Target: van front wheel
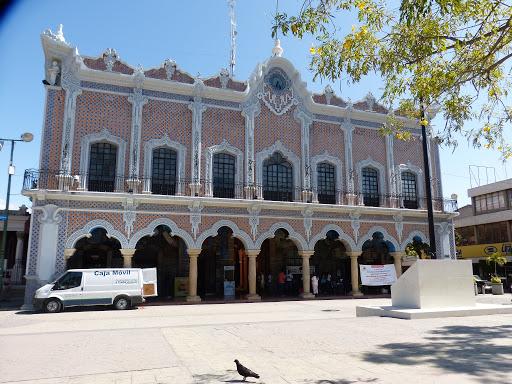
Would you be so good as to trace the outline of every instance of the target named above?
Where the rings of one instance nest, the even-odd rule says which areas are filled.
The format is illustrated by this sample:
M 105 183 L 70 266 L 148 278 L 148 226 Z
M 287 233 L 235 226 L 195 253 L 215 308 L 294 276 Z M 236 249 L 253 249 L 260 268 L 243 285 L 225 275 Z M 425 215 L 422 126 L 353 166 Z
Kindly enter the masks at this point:
M 62 304 L 60 300 L 56 299 L 50 299 L 45 302 L 44 310 L 48 313 L 57 313 L 61 311 L 62 309 Z
M 123 296 L 124 297 L 119 297 L 115 299 L 114 304 L 115 309 L 120 310 L 125 310 L 129 308 L 130 308 L 130 302 L 128 298 Z

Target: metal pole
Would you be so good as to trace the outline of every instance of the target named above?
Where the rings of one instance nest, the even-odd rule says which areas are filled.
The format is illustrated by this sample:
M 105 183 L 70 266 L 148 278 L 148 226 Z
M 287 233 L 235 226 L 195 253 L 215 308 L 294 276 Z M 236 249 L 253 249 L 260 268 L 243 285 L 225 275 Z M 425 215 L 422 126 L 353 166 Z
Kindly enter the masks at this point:
M 0 248 L 0 293 L 3 289 L 4 275 L 4 256 L 6 252 L 7 240 L 8 215 L 9 207 L 10 196 L 11 178 L 12 175 L 9 171 L 8 179 L 7 192 L 5 209 L 4 210 L 5 219 L 3 229 L 2 240 L 2 244 Z M 15 141 L 10 139 L 11 143 L 11 150 L 10 155 L 9 170 L 12 165 L 13 161 L 13 156 Z
M 437 259 L 436 250 L 436 245 L 435 232 L 432 201 L 431 182 L 429 163 L 429 156 L 427 144 L 427 139 L 425 119 L 425 114 L 423 102 L 423 98 L 420 98 L 421 121 L 420 123 L 422 131 L 423 150 L 424 172 L 425 178 L 426 194 L 428 217 L 429 236 L 430 244 L 430 252 L 433 259 Z

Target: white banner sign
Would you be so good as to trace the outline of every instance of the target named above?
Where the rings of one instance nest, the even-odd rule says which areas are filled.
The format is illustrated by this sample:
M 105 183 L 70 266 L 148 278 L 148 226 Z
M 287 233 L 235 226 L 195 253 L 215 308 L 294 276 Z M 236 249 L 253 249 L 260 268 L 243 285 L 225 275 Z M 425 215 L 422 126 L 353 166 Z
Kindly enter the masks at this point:
M 397 280 L 395 266 L 392 264 L 388 264 L 384 265 L 359 265 L 362 285 L 371 286 L 376 286 L 391 285 Z

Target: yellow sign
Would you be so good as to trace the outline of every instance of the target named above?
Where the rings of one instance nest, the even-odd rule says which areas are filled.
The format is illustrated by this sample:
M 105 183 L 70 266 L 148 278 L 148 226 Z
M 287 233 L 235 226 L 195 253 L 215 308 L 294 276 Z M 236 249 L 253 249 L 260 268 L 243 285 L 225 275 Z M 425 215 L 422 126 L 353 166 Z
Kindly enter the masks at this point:
M 457 249 L 457 258 L 484 258 L 494 253 L 499 251 L 505 256 L 512 256 L 512 243 L 495 243 L 491 244 L 482 244 L 478 245 L 458 246 Z

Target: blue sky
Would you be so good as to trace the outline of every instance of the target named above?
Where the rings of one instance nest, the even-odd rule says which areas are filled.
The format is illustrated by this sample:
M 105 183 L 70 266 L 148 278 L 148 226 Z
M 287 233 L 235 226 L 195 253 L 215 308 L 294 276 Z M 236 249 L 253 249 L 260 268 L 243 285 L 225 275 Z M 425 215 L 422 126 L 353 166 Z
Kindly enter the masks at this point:
M 64 24 L 64 34 L 67 41 L 76 46 L 82 55 L 99 56 L 107 47 L 115 48 L 121 59 L 132 65 L 140 64 L 145 68 L 157 67 L 168 57 L 174 59 L 181 68 L 194 75 L 209 76 L 228 66 L 229 54 L 229 20 L 227 0 L 149 1 L 145 2 L 81 0 L 68 1 L 50 0 L 29 1 L 17 1 L 0 22 L 0 111 L 2 118 L 0 125 L 0 137 L 18 138 L 25 131 L 34 132 L 34 142 L 17 144 L 15 152 L 16 175 L 12 178 L 11 201 L 14 205 L 31 204 L 26 198 L 20 195 L 24 169 L 38 167 L 44 100 L 44 89 L 41 81 L 44 77 L 43 54 L 39 34 L 48 27 L 54 30 L 59 23 Z M 246 80 L 258 63 L 270 57 L 273 42 L 270 36 L 275 0 L 237 0 L 236 12 L 238 28 L 236 78 Z M 466 190 L 470 185 L 468 166 L 474 164 L 495 167 L 497 179 L 512 177 L 511 164 L 503 165 L 497 152 L 473 149 L 461 138 L 459 146 L 453 154 L 451 148 L 441 150 L 443 188 L 445 196 L 455 193 L 459 195 L 460 206 L 468 203 Z M 309 48 L 313 42 L 309 36 L 301 41 L 289 38 L 282 38 L 283 55 L 294 63 L 311 91 L 320 92 L 328 82 L 312 81 L 313 74 L 308 70 Z M 379 79 L 372 75 L 354 86 L 342 82 L 332 84 L 334 90 L 344 98 L 361 99 L 371 90 L 377 98 L 381 95 Z M 4 207 L 7 182 L 7 167 L 10 147 L 6 145 L 0 153 L 0 207 Z M 280 9 L 292 12 L 302 4 L 301 0 L 281 0 Z M 349 30 L 352 22 L 348 20 L 340 20 Z M 442 125 L 442 121 L 436 120 L 437 124 Z

